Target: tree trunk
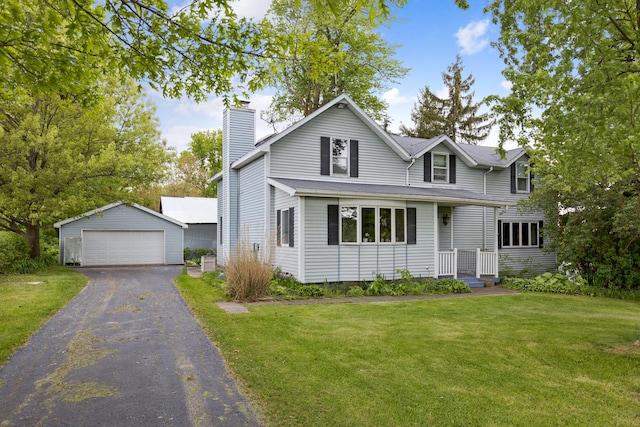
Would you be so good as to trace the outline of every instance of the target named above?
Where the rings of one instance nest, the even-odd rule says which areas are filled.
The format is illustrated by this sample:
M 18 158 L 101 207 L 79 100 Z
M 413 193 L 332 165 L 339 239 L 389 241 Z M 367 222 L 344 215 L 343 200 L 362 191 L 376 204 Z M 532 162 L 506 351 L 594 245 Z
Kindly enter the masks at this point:
M 40 256 L 40 224 L 29 224 L 26 228 L 25 237 L 28 243 L 30 250 L 30 256 L 32 259 L 36 258 Z

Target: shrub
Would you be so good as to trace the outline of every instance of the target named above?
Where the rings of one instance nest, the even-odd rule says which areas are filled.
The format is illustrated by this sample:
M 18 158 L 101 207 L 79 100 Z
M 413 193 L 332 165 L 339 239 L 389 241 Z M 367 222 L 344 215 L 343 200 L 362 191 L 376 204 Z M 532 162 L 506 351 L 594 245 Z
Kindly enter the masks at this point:
M 430 290 L 434 292 L 462 293 L 468 293 L 472 291 L 467 284 L 467 283 L 461 280 L 450 278 L 441 278 L 433 281 L 429 283 L 426 290 Z
M 325 296 L 325 289 L 318 285 L 301 285 L 297 287 L 296 291 L 298 295 L 305 297 L 319 298 Z
M 351 286 L 348 290 L 346 294 L 349 297 L 361 297 L 365 295 L 365 293 L 361 286 Z
M 261 245 L 262 251 L 254 251 L 253 246 L 247 237 L 242 236 L 237 242 L 235 253 L 226 260 L 226 265 L 225 272 L 227 279 L 227 294 L 235 301 L 254 301 L 269 294 L 269 287 L 273 272 L 271 265 L 271 255 L 269 250 L 270 244 Z
M 583 284 L 584 280 L 574 284 L 567 276 L 559 273 L 555 274 L 545 273 L 532 279 L 510 278 L 503 279 L 501 285 L 506 288 L 523 291 L 553 293 L 571 295 L 579 295 L 595 297 L 606 297 L 622 299 L 640 300 L 640 293 L 634 290 L 622 289 L 608 288 Z
M 4 232 L 0 232 L 0 273 L 4 274 L 14 272 L 21 272 L 15 270 L 20 270 L 23 264 L 35 264 L 29 257 L 29 250 L 27 241 L 21 236 L 12 232 Z
M 207 255 L 216 255 L 216 250 L 212 248 L 184 248 L 183 250 L 184 258 L 185 262 L 190 262 L 196 265 L 200 265 L 201 257 Z

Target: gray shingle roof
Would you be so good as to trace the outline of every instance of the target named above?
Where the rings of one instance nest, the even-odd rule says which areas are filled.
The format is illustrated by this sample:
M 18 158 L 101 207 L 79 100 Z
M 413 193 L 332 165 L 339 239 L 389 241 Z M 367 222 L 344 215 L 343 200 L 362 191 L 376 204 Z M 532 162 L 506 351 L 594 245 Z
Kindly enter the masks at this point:
M 507 166 L 525 153 L 525 149 L 521 147 L 507 151 L 505 160 L 495 151 L 496 147 L 472 145 L 468 144 L 457 144 L 455 145 L 466 153 L 481 166 L 496 167 L 502 168 Z M 427 139 L 404 136 L 392 135 L 392 138 L 406 151 L 412 156 L 417 154 L 424 150 L 429 148 L 437 143 L 441 136 Z
M 514 204 L 498 197 L 491 196 L 460 189 L 440 188 L 429 188 L 410 186 L 386 185 L 328 181 L 320 181 L 280 178 L 270 178 L 271 183 L 279 187 L 285 187 L 292 195 L 337 196 L 343 197 L 368 196 L 403 200 L 404 199 L 445 202 L 455 205 L 472 205 L 500 207 Z

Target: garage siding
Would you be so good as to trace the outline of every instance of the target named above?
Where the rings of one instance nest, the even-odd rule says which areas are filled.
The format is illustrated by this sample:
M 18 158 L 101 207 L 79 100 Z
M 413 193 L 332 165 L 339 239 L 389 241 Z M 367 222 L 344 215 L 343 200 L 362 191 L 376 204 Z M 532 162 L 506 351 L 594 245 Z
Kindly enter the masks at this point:
M 63 224 L 60 228 L 60 252 L 64 255 L 64 237 L 82 237 L 83 230 L 108 230 L 113 231 L 138 230 L 152 230 L 164 232 L 164 264 L 183 264 L 183 230 L 181 226 L 137 208 L 121 204 L 94 215 Z M 61 254 L 61 262 L 64 261 Z M 132 260 L 129 264 L 135 264 Z

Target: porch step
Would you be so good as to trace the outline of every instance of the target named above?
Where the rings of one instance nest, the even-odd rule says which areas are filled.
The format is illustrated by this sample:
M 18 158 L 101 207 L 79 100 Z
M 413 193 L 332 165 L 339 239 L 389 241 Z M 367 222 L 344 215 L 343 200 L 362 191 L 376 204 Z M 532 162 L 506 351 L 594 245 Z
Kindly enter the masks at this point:
M 475 277 L 476 276 L 459 274 L 457 279 L 465 281 L 470 288 L 480 288 L 485 287 L 485 283 L 481 281 Z M 496 285 L 499 281 L 499 278 L 487 277 L 486 280 L 492 280 Z M 441 276 L 443 277 L 447 277 L 451 278 L 453 276 Z

